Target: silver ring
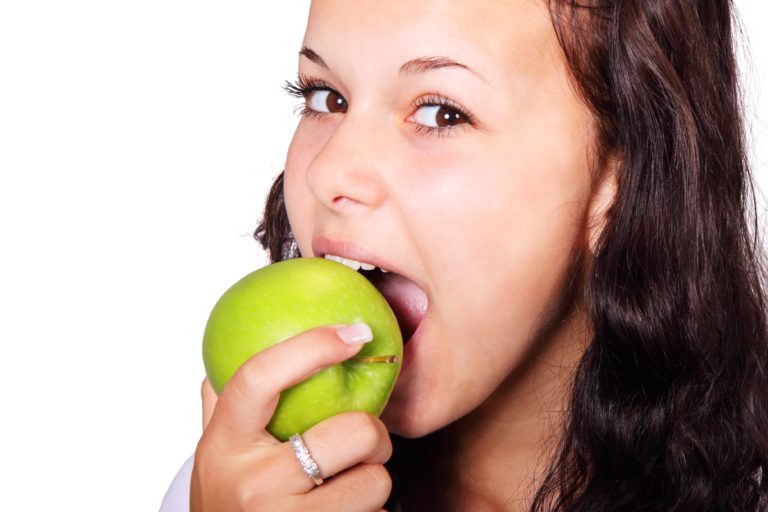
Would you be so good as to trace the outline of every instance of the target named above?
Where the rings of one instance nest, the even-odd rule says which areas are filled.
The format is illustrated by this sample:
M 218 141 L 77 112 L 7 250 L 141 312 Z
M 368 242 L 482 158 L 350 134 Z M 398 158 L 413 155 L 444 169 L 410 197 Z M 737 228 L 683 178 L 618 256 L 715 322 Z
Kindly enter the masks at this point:
M 321 485 L 323 482 L 318 465 L 312 457 L 300 434 L 296 433 L 288 438 L 294 450 L 295 454 L 307 476 L 314 482 L 316 486 Z

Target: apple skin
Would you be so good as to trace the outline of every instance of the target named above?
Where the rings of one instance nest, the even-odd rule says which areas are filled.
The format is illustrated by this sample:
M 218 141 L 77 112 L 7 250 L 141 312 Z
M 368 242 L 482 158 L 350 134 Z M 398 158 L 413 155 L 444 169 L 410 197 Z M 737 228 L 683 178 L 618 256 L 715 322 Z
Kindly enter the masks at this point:
M 205 329 L 203 343 L 203 359 L 206 373 L 215 391 L 219 394 L 234 373 L 248 358 L 262 350 L 314 327 L 332 324 L 349 324 L 362 321 L 368 324 L 373 334 L 373 340 L 365 344 L 357 356 L 397 355 L 397 363 L 370 363 L 348 360 L 320 371 L 306 380 L 282 392 L 275 413 L 267 427 L 271 434 L 283 441 L 295 433 L 302 433 L 324 419 L 342 412 L 360 410 L 379 416 L 385 407 L 400 372 L 403 348 L 402 336 L 395 316 L 383 296 L 363 275 L 340 263 L 320 258 L 296 258 L 266 266 L 244 277 L 223 294 L 212 310 Z

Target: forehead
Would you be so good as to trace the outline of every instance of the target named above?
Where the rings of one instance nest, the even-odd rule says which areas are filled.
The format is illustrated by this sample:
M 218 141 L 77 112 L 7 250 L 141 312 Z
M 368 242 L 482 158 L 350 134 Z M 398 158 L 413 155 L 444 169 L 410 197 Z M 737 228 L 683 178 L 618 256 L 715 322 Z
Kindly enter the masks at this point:
M 331 68 L 346 66 L 375 68 L 384 72 L 396 72 L 403 63 L 411 59 L 424 56 L 445 56 L 467 65 L 490 80 L 498 82 L 510 71 L 517 72 L 540 71 L 544 64 L 559 60 L 559 49 L 545 0 L 475 0 L 467 1 L 445 0 L 312 0 L 304 45 L 311 48 L 327 61 Z

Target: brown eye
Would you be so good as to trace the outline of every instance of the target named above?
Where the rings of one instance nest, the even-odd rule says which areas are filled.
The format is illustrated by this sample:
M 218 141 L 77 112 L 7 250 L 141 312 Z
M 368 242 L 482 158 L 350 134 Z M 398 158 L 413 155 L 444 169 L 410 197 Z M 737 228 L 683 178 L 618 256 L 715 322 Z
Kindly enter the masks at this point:
M 449 107 L 441 105 L 424 105 L 418 109 L 413 116 L 413 120 L 418 123 L 428 127 L 438 128 L 456 126 L 468 122 L 468 120 L 461 112 Z
M 347 103 L 345 99 L 335 91 L 323 89 L 318 89 L 311 92 L 307 98 L 306 101 L 307 108 L 315 112 L 328 113 L 342 113 L 347 111 Z

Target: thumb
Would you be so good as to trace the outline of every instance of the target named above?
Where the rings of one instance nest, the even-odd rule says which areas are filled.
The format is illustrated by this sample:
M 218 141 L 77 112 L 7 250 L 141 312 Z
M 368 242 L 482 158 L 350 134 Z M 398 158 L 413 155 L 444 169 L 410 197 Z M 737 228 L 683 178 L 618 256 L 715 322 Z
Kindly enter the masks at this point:
M 232 438 L 248 443 L 267 434 L 265 428 L 273 414 L 282 391 L 306 379 L 324 368 L 342 362 L 359 352 L 363 343 L 372 339 L 370 328 L 363 323 L 344 327 L 339 325 L 325 326 L 306 331 L 266 349 L 251 357 L 236 371 L 220 393 L 211 425 L 224 426 Z

